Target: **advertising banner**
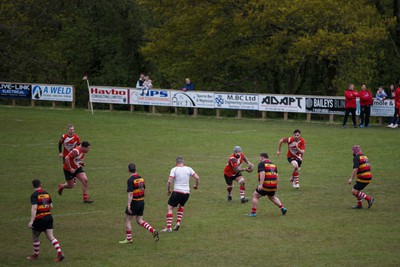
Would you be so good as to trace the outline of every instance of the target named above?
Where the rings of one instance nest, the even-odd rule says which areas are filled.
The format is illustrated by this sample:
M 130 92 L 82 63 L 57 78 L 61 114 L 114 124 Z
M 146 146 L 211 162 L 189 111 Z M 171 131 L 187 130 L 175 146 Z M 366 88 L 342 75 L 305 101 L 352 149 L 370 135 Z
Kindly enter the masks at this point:
M 129 100 L 129 89 L 125 88 L 112 87 L 102 86 L 90 86 L 89 90 L 91 102 L 98 103 L 120 104 L 128 104 Z
M 308 113 L 323 114 L 338 114 L 343 115 L 345 111 L 345 101 L 344 97 L 306 97 L 306 112 Z
M 161 89 L 130 89 L 130 100 L 129 104 L 138 105 L 144 105 L 165 106 L 171 106 L 171 90 Z
M 171 105 L 174 107 L 188 107 L 205 108 L 209 108 L 213 109 L 214 107 L 214 93 L 210 92 L 200 92 L 192 91 L 188 92 L 178 91 L 171 91 Z
M 31 99 L 31 84 L 12 83 L 0 82 L 0 98 L 10 98 L 27 99 Z
M 386 100 L 374 100 L 373 105 L 371 108 L 371 116 L 391 117 L 394 115 L 395 109 L 395 103 L 393 99 L 390 99 Z
M 259 110 L 262 111 L 286 112 L 305 113 L 305 97 L 299 96 L 277 95 L 259 95 Z
M 256 94 L 250 94 L 230 93 L 214 93 L 214 97 L 215 101 L 214 106 L 216 108 L 228 109 L 251 110 L 258 110 L 259 108 L 259 96 Z
M 40 100 L 55 101 L 59 101 L 72 102 L 73 100 L 73 86 L 71 85 L 59 85 L 39 84 L 32 84 L 32 100 Z

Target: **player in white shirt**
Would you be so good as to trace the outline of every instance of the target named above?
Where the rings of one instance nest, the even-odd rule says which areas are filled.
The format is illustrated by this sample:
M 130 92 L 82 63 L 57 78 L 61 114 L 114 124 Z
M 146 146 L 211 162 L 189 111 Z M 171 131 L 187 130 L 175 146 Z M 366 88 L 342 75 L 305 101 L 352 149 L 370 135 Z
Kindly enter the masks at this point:
M 172 168 L 170 174 L 167 184 L 167 193 L 170 197 L 168 201 L 168 210 L 166 218 L 167 220 L 167 225 L 165 229 L 161 230 L 163 232 L 172 232 L 173 210 L 176 207 L 178 207 L 177 214 L 177 221 L 173 229 L 175 231 L 179 230 L 180 225 L 184 210 L 183 208 L 185 204 L 189 198 L 190 194 L 190 188 L 189 181 L 192 176 L 195 180 L 195 184 L 193 188 L 196 190 L 198 189 L 199 177 L 192 168 L 184 165 L 184 161 L 182 157 L 176 157 L 176 167 Z M 170 189 L 173 179 L 174 181 L 174 191 L 171 193 Z

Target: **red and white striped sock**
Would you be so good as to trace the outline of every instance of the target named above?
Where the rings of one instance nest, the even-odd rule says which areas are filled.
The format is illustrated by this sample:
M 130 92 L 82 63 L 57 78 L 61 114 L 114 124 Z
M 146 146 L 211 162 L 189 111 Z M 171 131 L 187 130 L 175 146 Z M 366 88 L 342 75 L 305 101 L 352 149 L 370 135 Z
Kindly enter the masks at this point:
M 251 214 L 256 214 L 256 212 L 257 208 L 253 208 L 252 207 Z
M 56 250 L 58 255 L 61 255 L 62 253 L 59 243 L 57 239 L 53 239 L 51 242 L 53 246 Z
M 154 230 L 150 224 L 145 221 L 143 221 L 140 225 L 152 233 L 154 232 Z
M 88 194 L 87 193 L 83 193 L 83 200 L 85 200 L 83 201 L 88 200 Z
M 177 224 L 180 224 L 181 221 L 183 216 L 184 210 L 182 207 L 179 207 L 177 211 Z
M 361 207 L 362 205 L 362 198 L 357 198 L 357 206 Z
M 39 255 L 40 245 L 40 241 L 36 241 L 38 242 L 33 242 L 33 249 L 34 251 L 33 256 L 38 257 Z
M 240 187 L 240 195 L 241 199 L 245 198 L 245 187 L 246 186 L 242 185 Z
M 367 199 L 365 200 L 370 201 L 371 197 L 366 195 L 366 194 L 360 191 L 358 191 L 357 196 L 356 194 L 357 199 Z
M 232 187 L 229 186 L 225 189 L 227 189 L 228 195 L 228 196 L 232 196 Z
M 167 229 L 171 229 L 172 226 L 173 214 L 167 214 L 166 219 L 167 217 Z
M 126 231 L 126 240 L 131 241 L 132 241 L 132 231 Z
M 292 178 L 295 184 L 299 184 L 299 175 L 298 171 L 294 171 L 292 174 Z

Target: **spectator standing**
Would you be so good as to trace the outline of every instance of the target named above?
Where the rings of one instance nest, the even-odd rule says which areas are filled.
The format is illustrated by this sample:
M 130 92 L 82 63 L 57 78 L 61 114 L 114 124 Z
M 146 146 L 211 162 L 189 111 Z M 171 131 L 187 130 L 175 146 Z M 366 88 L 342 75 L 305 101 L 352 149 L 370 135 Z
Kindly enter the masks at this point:
M 145 76 L 145 78 L 143 79 L 145 79 L 143 83 L 143 87 L 146 89 L 151 89 L 153 88 L 152 81 L 149 76 Z
M 136 89 L 143 89 L 144 85 L 143 87 L 143 84 L 145 80 L 145 74 L 143 73 L 141 73 L 139 78 L 136 84 Z
M 393 128 L 398 128 L 398 123 L 400 119 L 400 98 L 399 98 L 397 103 L 396 104 L 397 112 L 396 123 Z
M 378 90 L 376 94 L 376 100 L 380 100 L 381 101 L 386 99 L 387 97 L 387 95 L 384 90 L 382 86 L 379 86 Z
M 185 92 L 189 91 L 193 91 L 195 90 L 195 86 L 194 85 L 189 78 L 186 78 L 185 83 L 181 88 L 182 91 Z M 193 113 L 194 109 L 192 108 L 188 108 L 188 115 L 193 115 Z
M 389 90 L 387 94 L 387 97 L 385 98 L 390 99 L 394 99 L 395 95 L 395 88 L 394 84 L 391 84 L 389 88 Z
M 386 127 L 391 128 L 398 128 L 399 116 L 400 109 L 399 111 L 400 105 L 399 106 L 400 100 L 400 82 L 399 85 L 396 89 L 394 95 L 394 100 L 395 110 L 391 123 Z
M 348 118 L 348 117 L 351 112 L 351 116 L 354 128 L 357 128 L 356 119 L 356 97 L 358 97 L 358 93 L 354 90 L 354 85 L 350 84 L 344 94 L 345 98 L 345 113 L 342 128 L 345 128 Z
M 143 73 L 141 73 L 139 78 L 136 84 L 136 89 L 139 89 L 144 90 L 145 88 L 143 84 L 144 84 L 145 80 L 145 74 Z M 145 112 L 149 112 L 149 107 L 148 105 L 144 105 L 143 108 Z
M 373 98 L 372 94 L 369 89 L 367 89 L 366 85 L 362 85 L 361 90 L 358 94 L 359 94 L 360 102 L 360 128 L 367 127 L 369 127 L 369 122 L 370 116 L 371 106 L 373 103 Z

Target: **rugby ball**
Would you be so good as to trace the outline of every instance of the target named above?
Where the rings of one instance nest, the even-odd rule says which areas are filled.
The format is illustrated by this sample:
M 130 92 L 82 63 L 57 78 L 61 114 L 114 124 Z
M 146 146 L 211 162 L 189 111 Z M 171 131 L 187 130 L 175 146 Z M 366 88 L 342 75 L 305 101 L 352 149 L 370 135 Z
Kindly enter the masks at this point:
M 250 173 L 253 172 L 254 168 L 254 164 L 252 163 L 251 163 L 247 166 L 246 171 Z

